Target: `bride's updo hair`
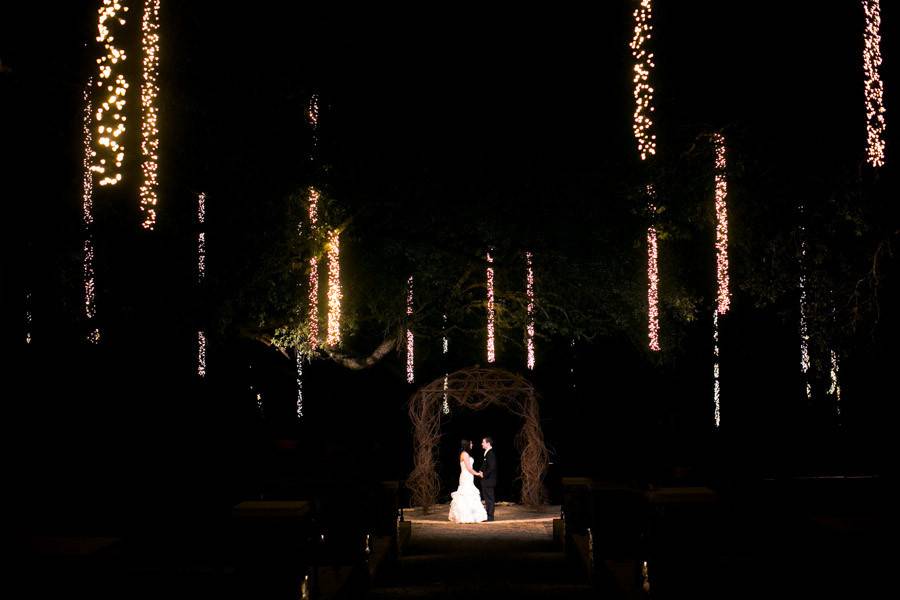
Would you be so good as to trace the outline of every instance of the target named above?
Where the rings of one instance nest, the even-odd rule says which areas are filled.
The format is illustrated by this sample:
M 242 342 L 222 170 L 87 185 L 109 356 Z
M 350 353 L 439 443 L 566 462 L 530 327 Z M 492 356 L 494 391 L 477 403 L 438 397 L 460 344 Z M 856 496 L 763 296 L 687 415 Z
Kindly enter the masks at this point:
M 462 439 L 460 445 L 460 451 L 463 452 L 469 452 L 472 448 L 472 443 L 471 441 L 466 439 Z

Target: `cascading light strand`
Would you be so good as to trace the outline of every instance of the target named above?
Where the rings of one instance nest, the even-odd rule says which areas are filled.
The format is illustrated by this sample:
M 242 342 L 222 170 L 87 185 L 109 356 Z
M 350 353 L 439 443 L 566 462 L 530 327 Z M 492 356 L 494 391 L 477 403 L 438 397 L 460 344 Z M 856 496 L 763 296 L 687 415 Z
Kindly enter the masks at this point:
M 529 370 L 535 369 L 535 307 L 534 282 L 533 263 L 533 255 L 530 251 L 525 253 L 526 259 L 526 365 Z
M 449 345 L 447 330 L 447 315 L 443 313 L 443 326 L 442 349 L 442 353 L 445 367 L 446 369 L 447 364 Z M 443 385 L 442 412 L 446 415 L 450 413 L 448 397 L 449 373 L 445 371 Z
M 197 375 L 203 379 L 206 375 L 207 340 L 204 331 L 200 330 L 198 332 L 198 350 L 197 371 Z
M 309 343 L 312 348 L 318 347 L 319 321 L 319 290 L 318 257 L 314 254 L 309 260 L 308 316 Z M 315 235 L 318 228 L 318 210 L 319 192 L 311 186 L 308 190 L 308 216 L 311 235 Z
M 863 49 L 864 85 L 867 138 L 866 156 L 868 164 L 874 167 L 882 167 L 885 163 L 885 131 L 886 127 L 883 84 L 880 73 L 882 61 L 881 50 L 881 31 L 880 0 L 861 0 L 865 16 L 864 42 Z
M 304 415 L 303 411 L 304 409 L 303 374 L 303 354 L 299 351 L 295 351 L 296 369 L 296 387 L 297 391 L 296 404 L 296 415 L 298 419 L 302 419 Z
M 145 0 L 142 22 L 143 73 L 141 91 L 142 122 L 141 126 L 142 182 L 140 189 L 140 206 L 144 217 L 142 225 L 144 229 L 153 230 L 157 220 L 159 158 L 158 103 L 159 88 L 158 83 L 160 43 L 159 29 L 160 23 L 159 16 L 160 0 Z
M 494 285 L 494 280 L 493 257 L 489 251 L 486 255 L 487 264 L 486 273 L 487 303 L 487 363 L 494 363 L 496 358 L 495 351 L 495 308 Z
M 841 396 L 839 364 L 838 354 L 832 349 L 830 352 L 830 384 L 828 394 L 833 398 L 835 414 L 839 417 L 841 416 Z
M 406 374 L 407 382 L 411 384 L 414 382 L 414 336 L 412 327 L 414 292 L 413 284 L 414 278 L 410 275 L 407 282 L 406 313 Z
M 714 424 L 717 429 L 720 425 L 720 366 L 719 359 L 720 355 L 719 346 L 719 311 L 717 309 L 713 311 L 713 353 L 714 357 L 713 372 L 714 396 Z
M 805 233 L 805 228 L 801 223 L 800 230 L 800 238 L 801 250 L 799 259 L 800 263 L 799 289 L 800 291 L 800 316 L 799 329 L 801 349 L 801 369 L 807 400 L 811 400 L 812 396 L 812 388 L 809 379 L 810 360 L 809 345 L 809 336 L 807 318 L 807 282 L 806 265 L 807 243 Z
M 633 116 L 633 132 L 637 143 L 637 147 L 641 160 L 645 160 L 656 153 L 656 136 L 652 132 L 653 121 L 652 116 L 654 109 L 652 102 L 654 90 L 650 82 L 650 75 L 654 66 L 654 54 L 648 50 L 647 45 L 652 36 L 652 7 L 651 0 L 641 0 L 639 6 L 633 11 L 634 21 L 633 37 L 630 46 L 634 61 L 633 76 L 635 108 Z
M 206 273 L 206 254 L 205 233 L 204 229 L 205 225 L 206 207 L 206 194 L 202 192 L 197 195 L 197 221 L 199 230 L 197 240 L 197 269 L 198 285 L 202 285 L 205 279 Z M 202 378 L 206 377 L 207 367 L 207 339 L 204 331 L 201 328 L 197 333 L 197 375 Z
M 651 221 L 647 229 L 648 265 L 647 269 L 648 283 L 648 328 L 649 348 L 653 351 L 660 351 L 660 337 L 658 288 L 659 284 L 658 259 L 658 236 L 655 223 Z M 655 188 L 649 184 L 646 189 L 649 200 L 648 206 L 651 220 L 655 218 Z
M 327 345 L 333 347 L 338 346 L 341 342 L 341 312 L 342 292 L 340 276 L 340 231 L 331 229 L 328 234 L 327 252 L 328 260 L 328 316 Z
M 83 117 L 82 208 L 82 223 L 84 236 L 83 245 L 83 263 L 82 267 L 84 310 L 85 318 L 90 328 L 87 337 L 88 341 L 95 344 L 100 342 L 100 329 L 93 324 L 96 314 L 96 287 L 94 263 L 95 258 L 93 239 L 93 172 L 91 168 L 91 163 L 93 155 L 92 126 L 93 113 L 91 97 L 91 92 L 93 85 L 93 79 L 89 79 L 83 95 L 84 105 Z
M 27 289 L 25 292 L 25 341 L 29 346 L 32 342 L 32 322 L 31 299 L 31 292 Z
M 99 102 L 94 115 L 98 135 L 95 140 L 91 170 L 100 176 L 99 182 L 100 186 L 115 185 L 123 179 L 121 170 L 125 156 L 122 140 L 126 129 L 126 118 L 124 111 L 129 84 L 126 80 L 123 65 L 127 58 L 124 48 L 117 45 L 116 34 L 123 30 L 126 24 L 125 14 L 129 9 L 124 0 L 103 0 L 98 12 L 97 34 L 96 41 L 103 46 L 104 53 L 97 59 L 98 75 L 96 82 Z
M 716 221 L 717 289 L 717 312 L 723 315 L 727 313 L 730 307 L 730 293 L 728 247 L 727 187 L 726 170 L 725 141 L 723 136 L 718 133 L 714 135 L 715 153 L 715 199 Z

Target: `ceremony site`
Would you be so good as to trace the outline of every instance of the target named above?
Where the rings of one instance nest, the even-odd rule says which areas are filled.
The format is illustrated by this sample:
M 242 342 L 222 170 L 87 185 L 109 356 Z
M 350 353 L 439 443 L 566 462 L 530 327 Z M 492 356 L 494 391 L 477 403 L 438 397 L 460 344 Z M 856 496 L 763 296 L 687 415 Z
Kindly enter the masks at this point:
M 0 157 L 4 206 L 0 284 L 6 420 L 5 537 L 11 548 L 6 597 L 45 599 L 649 599 L 869 598 L 890 595 L 889 477 L 900 360 L 900 151 L 895 146 L 900 5 L 878 0 L 611 0 L 589 4 L 320 5 L 282 1 L 235 4 L 205 0 L 37 0 L 5 4 L 0 14 Z

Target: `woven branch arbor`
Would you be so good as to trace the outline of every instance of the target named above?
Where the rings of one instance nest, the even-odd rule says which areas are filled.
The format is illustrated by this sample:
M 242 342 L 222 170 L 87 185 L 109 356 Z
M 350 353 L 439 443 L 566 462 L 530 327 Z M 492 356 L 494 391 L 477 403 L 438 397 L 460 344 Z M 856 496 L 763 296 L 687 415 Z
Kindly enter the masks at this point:
M 409 400 L 409 413 L 414 435 L 414 467 L 407 480 L 407 486 L 411 493 L 413 504 L 420 506 L 426 511 L 436 502 L 440 487 L 440 480 L 436 471 L 436 455 L 440 437 L 441 409 L 444 398 L 451 404 L 477 411 L 497 404 L 523 419 L 523 426 L 516 438 L 516 446 L 521 454 L 520 477 L 522 484 L 521 503 L 531 507 L 540 505 L 544 499 L 543 481 L 548 466 L 549 456 L 540 424 L 538 395 L 533 386 L 522 377 L 501 369 L 472 367 L 449 374 L 445 390 L 443 376 L 420 388 Z

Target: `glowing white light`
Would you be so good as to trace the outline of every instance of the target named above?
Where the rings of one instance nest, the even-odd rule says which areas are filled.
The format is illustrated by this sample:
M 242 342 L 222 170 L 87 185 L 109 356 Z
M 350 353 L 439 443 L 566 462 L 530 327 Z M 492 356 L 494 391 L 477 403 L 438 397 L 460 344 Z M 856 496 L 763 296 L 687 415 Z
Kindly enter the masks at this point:
M 445 415 L 450 413 L 450 409 L 448 399 L 448 387 L 449 375 L 445 373 L 443 383 L 443 392 L 442 411 Z
M 261 413 L 263 410 L 263 401 L 261 393 L 256 393 L 257 410 L 258 409 Z
M 123 64 L 127 57 L 124 48 L 116 46 L 112 29 L 121 30 L 125 25 L 124 13 L 129 10 L 122 0 L 103 0 L 98 12 L 97 36 L 96 41 L 103 46 L 105 52 L 97 61 L 98 66 L 97 93 L 101 101 L 97 107 L 94 118 L 97 124 L 98 135 L 95 148 L 91 155 L 95 159 L 90 169 L 103 177 L 98 181 L 101 186 L 114 185 L 122 180 L 121 170 L 124 159 L 124 145 L 120 142 L 125 132 L 125 123 L 127 119 L 123 112 L 126 102 L 126 96 L 129 85 L 125 78 Z
M 198 194 L 197 216 L 198 222 L 201 225 L 205 224 L 205 213 L 206 193 L 202 192 Z
M 494 322 L 495 318 L 494 295 L 494 280 L 493 259 L 489 251 L 486 256 L 488 265 L 486 269 L 487 303 L 487 362 L 491 363 L 495 362 L 495 327 Z
M 534 286 L 533 261 L 533 256 L 531 252 L 526 252 L 526 297 L 527 301 L 526 308 L 527 315 L 526 324 L 526 348 L 527 354 L 526 363 L 528 370 L 533 370 L 535 366 L 535 309 Z
M 145 0 L 144 12 L 142 22 L 143 74 L 143 80 L 141 89 L 142 117 L 141 133 L 142 137 L 141 145 L 143 181 L 140 187 L 141 209 L 144 215 L 142 226 L 146 229 L 153 229 L 157 219 L 156 209 L 158 201 L 158 151 L 159 147 L 158 112 L 159 35 L 159 18 L 160 0 Z
M 407 383 L 414 383 L 414 336 L 411 325 L 413 313 L 413 276 L 409 275 L 407 285 L 406 312 L 407 321 L 406 334 L 406 373 Z
M 198 376 L 202 378 L 206 376 L 206 356 L 207 342 L 205 334 L 202 330 L 198 330 L 198 349 L 197 372 Z
M 327 345 L 336 346 L 340 344 L 341 340 L 340 326 L 342 293 L 340 277 L 340 232 L 336 230 L 330 230 L 328 236 L 328 245 L 327 249 L 328 263 L 328 316 Z
M 318 95 L 315 94 L 311 96 L 307 110 L 307 118 L 312 130 L 312 151 L 310 155 L 311 160 L 315 159 L 315 155 L 317 150 L 318 140 L 318 128 L 319 114 Z
M 633 76 L 635 107 L 633 118 L 633 132 L 637 143 L 637 147 L 641 160 L 646 160 L 648 156 L 656 154 L 656 136 L 650 132 L 653 124 L 651 114 L 654 110 L 652 103 L 654 90 L 650 84 L 650 74 L 654 64 L 654 56 L 645 46 L 652 36 L 652 11 L 651 0 L 641 0 L 639 7 L 634 10 L 634 27 L 632 40 L 630 46 L 635 63 Z
M 810 366 L 809 339 L 806 310 L 807 310 L 807 299 L 805 261 L 807 250 L 807 245 L 805 235 L 805 228 L 802 224 L 800 228 L 801 241 L 800 270 L 799 285 L 800 291 L 800 324 L 799 324 L 801 347 L 801 370 L 804 380 L 807 399 L 810 400 L 812 396 L 812 389 L 808 377 L 808 373 Z
M 298 419 L 302 419 L 304 415 L 303 414 L 303 355 L 298 351 L 296 354 L 296 380 L 297 388 L 296 411 L 296 415 Z
M 318 259 L 315 255 L 309 259 L 309 276 L 308 309 L 309 343 L 313 347 L 318 346 L 319 319 L 318 308 L 319 289 L 318 280 Z M 314 235 L 318 227 L 318 208 L 319 192 L 311 186 L 308 190 L 309 203 L 308 206 L 308 215 L 310 226 L 310 231 Z
M 882 167 L 885 163 L 885 131 L 886 127 L 883 85 L 879 70 L 882 62 L 881 49 L 881 33 L 880 0 L 862 0 L 865 17 L 864 44 L 863 51 L 864 82 L 867 134 L 867 162 L 874 167 Z
M 833 350 L 831 350 L 830 355 L 831 360 L 830 377 L 830 386 L 828 392 L 829 395 L 834 398 L 836 415 L 840 417 L 841 411 L 840 407 L 841 395 L 841 391 L 839 379 L 839 362 L 837 353 Z
M 716 133 L 714 137 L 715 149 L 715 205 L 717 221 L 716 231 L 717 275 L 718 290 L 717 295 L 718 310 L 719 314 L 726 314 L 730 307 L 728 241 L 727 196 L 726 164 L 725 151 L 725 141 L 723 135 Z
M 657 232 L 655 226 L 651 225 L 647 231 L 648 255 L 648 322 L 649 344 L 650 349 L 654 351 L 660 351 L 659 328 L 658 283 L 658 245 Z

